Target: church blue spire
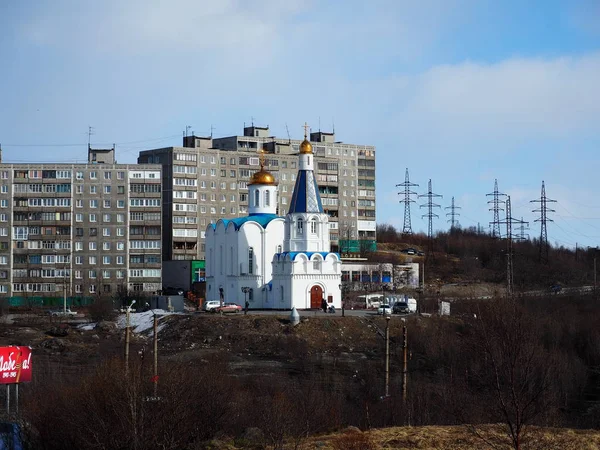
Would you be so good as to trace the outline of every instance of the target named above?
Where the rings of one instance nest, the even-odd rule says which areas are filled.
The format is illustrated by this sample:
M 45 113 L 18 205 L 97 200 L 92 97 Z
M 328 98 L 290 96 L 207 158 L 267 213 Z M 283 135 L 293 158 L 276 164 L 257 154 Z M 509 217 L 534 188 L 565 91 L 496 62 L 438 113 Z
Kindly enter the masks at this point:
M 312 170 L 300 170 L 298 173 L 296 182 L 288 213 L 324 213 L 317 184 Z
M 300 144 L 299 155 L 299 170 L 288 214 L 299 213 L 324 213 L 317 183 L 315 178 L 313 169 L 314 165 L 314 155 L 312 151 L 312 146 L 307 138 L 307 131 L 308 125 L 305 125 L 305 132 L 304 141 Z

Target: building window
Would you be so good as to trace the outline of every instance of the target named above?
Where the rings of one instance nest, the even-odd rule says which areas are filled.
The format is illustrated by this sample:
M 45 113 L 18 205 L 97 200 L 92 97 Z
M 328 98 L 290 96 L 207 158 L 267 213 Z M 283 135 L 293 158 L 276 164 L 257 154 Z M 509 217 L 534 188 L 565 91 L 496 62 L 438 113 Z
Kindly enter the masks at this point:
M 248 274 L 253 274 L 254 256 L 252 247 L 249 247 L 248 252 Z
M 255 192 L 254 205 L 255 207 L 259 207 L 259 199 L 260 193 L 257 189 Z
M 300 217 L 297 222 L 297 234 L 299 235 L 303 234 L 303 221 Z
M 317 232 L 317 221 L 316 219 L 312 219 L 310 223 L 311 232 L 312 234 L 316 234 Z
M 268 207 L 270 206 L 270 191 L 268 190 L 266 191 L 265 192 L 265 206 Z

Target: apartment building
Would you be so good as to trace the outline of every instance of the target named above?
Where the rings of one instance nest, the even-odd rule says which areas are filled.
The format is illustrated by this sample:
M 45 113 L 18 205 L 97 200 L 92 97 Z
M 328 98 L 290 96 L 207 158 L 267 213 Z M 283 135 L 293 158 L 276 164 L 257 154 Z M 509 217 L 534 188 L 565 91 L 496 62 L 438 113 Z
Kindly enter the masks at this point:
M 115 164 L 114 149 L 94 149 L 88 148 L 88 164 L 13 164 L 0 162 L 0 296 L 17 298 L 54 297 L 86 298 L 98 294 L 114 294 L 120 288 L 152 292 L 161 288 L 162 217 L 161 212 L 161 167 L 157 165 L 133 165 Z
M 278 179 L 278 214 L 286 215 L 293 191 L 297 172 L 297 156 L 302 140 L 282 139 L 269 135 L 269 127 L 245 126 L 243 136 L 216 138 L 185 136 L 182 147 L 170 147 L 139 152 L 139 164 L 161 164 L 163 180 L 163 260 L 204 260 L 204 231 L 208 223 L 214 223 L 220 218 L 243 216 L 247 214 L 248 196 L 247 184 L 252 174 L 259 169 L 259 150 L 265 151 L 268 170 Z M 376 240 L 375 229 L 376 202 L 375 191 L 375 146 L 350 144 L 336 141 L 334 133 L 319 132 L 309 134 L 316 160 L 315 169 L 324 210 L 329 215 L 332 250 L 344 253 L 358 253 L 366 249 L 374 248 Z

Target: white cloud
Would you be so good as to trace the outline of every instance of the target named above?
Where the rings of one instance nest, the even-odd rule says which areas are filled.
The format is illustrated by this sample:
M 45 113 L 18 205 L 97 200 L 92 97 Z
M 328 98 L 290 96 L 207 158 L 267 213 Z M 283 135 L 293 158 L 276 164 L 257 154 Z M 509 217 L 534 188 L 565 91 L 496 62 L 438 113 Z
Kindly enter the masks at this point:
M 412 130 L 433 129 L 443 139 L 452 136 L 468 140 L 473 136 L 478 140 L 486 136 L 493 139 L 518 136 L 563 137 L 576 133 L 597 132 L 597 119 L 600 115 L 600 85 L 596 82 L 600 68 L 600 54 L 596 53 L 579 57 L 561 58 L 547 60 L 515 58 L 488 65 L 467 62 L 455 65 L 437 66 L 411 79 L 401 113 L 396 116 L 398 123 L 408 124 Z

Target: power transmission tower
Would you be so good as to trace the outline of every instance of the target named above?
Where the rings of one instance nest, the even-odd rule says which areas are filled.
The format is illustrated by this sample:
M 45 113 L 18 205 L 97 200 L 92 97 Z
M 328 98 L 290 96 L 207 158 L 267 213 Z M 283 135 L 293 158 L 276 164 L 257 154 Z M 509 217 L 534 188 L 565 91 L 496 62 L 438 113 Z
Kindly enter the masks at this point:
M 420 205 L 420 207 L 428 207 L 428 213 L 423 215 L 422 214 L 422 218 L 428 217 L 428 247 L 427 258 L 431 252 L 433 257 L 433 218 L 440 218 L 437 214 L 433 213 L 433 208 L 440 208 L 440 205 L 433 203 L 433 198 L 442 197 L 442 195 L 436 194 L 432 192 L 432 183 L 430 178 L 428 185 L 428 193 L 417 196 L 420 198 L 427 197 L 427 203 Z
M 450 209 L 450 213 L 446 213 L 446 216 L 451 216 L 450 220 L 447 220 L 447 222 L 451 223 L 451 231 L 458 226 L 458 222 L 456 219 L 457 216 L 460 216 L 460 214 L 456 212 L 457 209 L 461 209 L 461 207 L 455 205 L 455 201 L 454 197 L 452 197 L 451 206 L 447 207 L 445 207 L 446 210 Z
M 556 201 L 546 197 L 544 180 L 542 182 L 541 195 L 539 200 L 531 200 L 532 203 L 540 203 L 540 208 L 538 209 L 532 210 L 532 212 L 540 212 L 540 218 L 535 220 L 535 222 L 540 222 L 541 226 L 539 246 L 539 258 L 540 262 L 547 262 L 548 260 L 549 246 L 547 236 L 547 221 L 553 222 L 552 219 L 547 218 L 547 212 L 555 212 L 555 210 L 547 208 L 547 203 Z
M 508 196 L 505 202 L 506 206 L 506 219 L 498 224 L 506 224 L 507 257 L 507 295 L 512 297 L 514 290 L 514 283 L 513 260 L 513 245 L 512 224 L 515 220 L 511 215 L 511 209 L 510 196 Z
M 409 175 L 408 168 L 406 168 L 405 177 L 404 183 L 397 184 L 396 187 L 404 187 L 404 199 L 399 200 L 400 203 L 404 203 L 404 222 L 402 234 L 412 235 L 411 218 L 410 203 L 415 202 L 410 196 L 418 194 L 409 188 L 418 186 L 418 184 L 411 183 L 409 179 Z M 402 195 L 402 192 L 399 192 L 398 195 Z
M 487 202 L 488 204 L 492 204 L 492 208 L 489 209 L 489 211 L 493 211 L 493 220 L 494 221 L 490 222 L 492 237 L 497 238 L 501 238 L 500 227 L 499 213 L 504 210 L 499 206 L 505 201 L 500 199 L 503 196 L 507 195 L 499 192 L 497 179 L 495 179 L 494 188 L 494 192 L 486 194 L 486 196 L 492 196 L 492 199 Z
M 515 238 L 518 241 L 524 241 L 529 239 L 529 234 L 525 232 L 529 230 L 528 222 L 524 221 L 522 216 L 521 220 L 516 222 L 519 223 L 519 227 L 517 229 L 518 233 Z

